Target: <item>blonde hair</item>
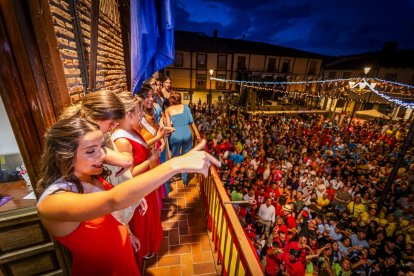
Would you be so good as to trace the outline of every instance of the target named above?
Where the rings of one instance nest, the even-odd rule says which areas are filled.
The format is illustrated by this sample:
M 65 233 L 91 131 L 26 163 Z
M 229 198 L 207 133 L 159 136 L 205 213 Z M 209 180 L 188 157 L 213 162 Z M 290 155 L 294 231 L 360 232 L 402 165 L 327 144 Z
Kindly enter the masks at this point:
M 117 94 L 118 97 L 123 104 L 125 108 L 125 112 L 127 113 L 130 112 L 134 112 L 136 109 L 137 107 L 139 110 L 143 110 L 142 109 L 143 100 L 135 95 L 132 95 L 132 93 L 128 91 L 124 91 Z
M 62 119 L 74 116 L 85 117 L 94 121 L 117 120 L 122 120 L 125 116 L 125 108 L 122 102 L 114 92 L 107 90 L 101 90 L 86 94 L 82 100 L 80 104 L 66 108 L 60 117 Z

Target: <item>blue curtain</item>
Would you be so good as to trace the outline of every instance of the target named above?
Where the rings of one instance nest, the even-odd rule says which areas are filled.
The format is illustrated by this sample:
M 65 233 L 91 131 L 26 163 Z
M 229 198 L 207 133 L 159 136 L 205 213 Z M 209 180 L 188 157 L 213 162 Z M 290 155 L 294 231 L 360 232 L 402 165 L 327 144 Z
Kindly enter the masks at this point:
M 135 94 L 140 88 L 143 82 L 150 77 L 157 71 L 173 63 L 175 55 L 174 36 L 174 17 L 173 0 L 130 0 L 131 22 L 131 74 L 132 92 Z

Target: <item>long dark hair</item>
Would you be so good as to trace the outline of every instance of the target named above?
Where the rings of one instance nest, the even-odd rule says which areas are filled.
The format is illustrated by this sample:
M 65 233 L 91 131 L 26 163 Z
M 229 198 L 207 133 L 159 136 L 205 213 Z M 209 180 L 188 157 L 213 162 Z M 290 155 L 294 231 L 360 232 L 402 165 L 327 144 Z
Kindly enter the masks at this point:
M 41 160 L 41 175 L 37 189 L 40 194 L 50 185 L 59 178 L 62 178 L 67 181 L 75 184 L 80 194 L 84 191 L 80 181 L 74 174 L 74 164 L 80 138 L 93 131 L 99 130 L 99 126 L 83 117 L 73 116 L 59 120 L 49 128 L 45 135 L 44 149 Z

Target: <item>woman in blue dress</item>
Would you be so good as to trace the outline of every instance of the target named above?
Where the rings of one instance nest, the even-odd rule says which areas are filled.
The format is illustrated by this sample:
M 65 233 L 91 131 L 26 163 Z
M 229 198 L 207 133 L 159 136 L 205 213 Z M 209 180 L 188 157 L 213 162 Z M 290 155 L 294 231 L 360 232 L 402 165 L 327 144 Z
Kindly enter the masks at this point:
M 170 105 L 165 111 L 168 126 L 175 128 L 175 132 L 172 133 L 169 139 L 169 144 L 171 149 L 172 157 L 180 156 L 186 153 L 191 149 L 192 145 L 192 135 L 191 128 L 195 129 L 196 127 L 194 123 L 190 108 L 188 106 L 181 103 L 181 94 L 178 92 L 172 92 L 169 99 Z M 187 181 L 188 174 L 183 172 L 182 176 L 182 180 L 184 185 L 188 185 L 188 179 Z M 193 132 L 198 135 L 198 130 Z M 200 137 L 197 137 L 197 140 L 200 140 Z
M 167 126 L 166 119 L 164 114 L 164 110 L 168 104 L 168 99 L 165 99 L 162 93 L 161 89 L 162 83 L 156 78 L 151 76 L 146 82 L 152 87 L 153 91 L 153 114 L 155 117 L 157 127 L 163 127 Z M 160 163 L 167 161 L 170 155 L 167 152 L 167 148 L 169 151 L 168 140 L 166 136 L 163 139 L 166 145 L 160 154 Z M 166 181 L 165 186 L 165 196 L 169 196 L 168 195 L 171 189 L 170 188 L 170 183 Z

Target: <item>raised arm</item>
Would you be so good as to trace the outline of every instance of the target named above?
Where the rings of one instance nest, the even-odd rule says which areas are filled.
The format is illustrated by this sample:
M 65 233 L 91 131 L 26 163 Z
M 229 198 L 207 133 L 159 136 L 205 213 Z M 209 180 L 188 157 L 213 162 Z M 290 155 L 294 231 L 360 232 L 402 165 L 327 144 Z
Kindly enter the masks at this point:
M 206 145 L 204 140 L 192 150 L 183 156 L 171 159 L 166 162 L 147 172 L 130 179 L 108 191 L 92 193 L 81 194 L 69 192 L 61 192 L 50 195 L 43 199 L 38 206 L 38 211 L 41 218 L 47 227 L 53 234 L 62 233 L 62 222 L 72 223 L 85 221 L 103 216 L 117 210 L 123 209 L 137 202 L 177 173 L 201 173 L 206 176 L 211 163 L 220 166 L 220 162 L 207 153 L 201 150 Z

